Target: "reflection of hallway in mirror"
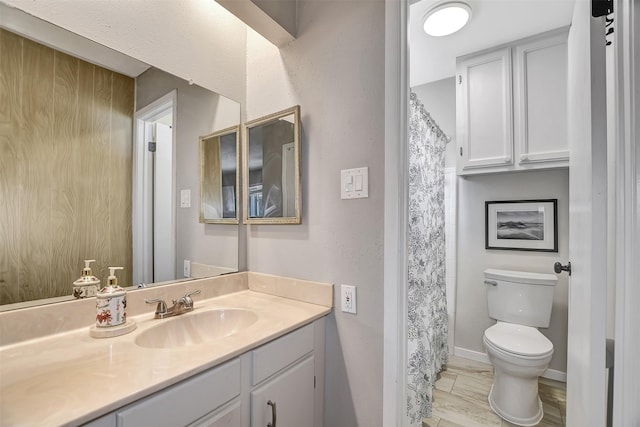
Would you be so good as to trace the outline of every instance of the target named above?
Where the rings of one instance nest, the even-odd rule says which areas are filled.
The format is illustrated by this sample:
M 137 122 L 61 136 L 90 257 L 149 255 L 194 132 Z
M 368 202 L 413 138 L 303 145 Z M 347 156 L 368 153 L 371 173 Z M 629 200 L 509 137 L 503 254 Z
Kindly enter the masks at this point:
M 134 237 L 134 284 L 161 282 L 175 279 L 175 231 L 175 209 L 174 156 L 175 134 L 173 125 L 174 119 L 175 92 L 170 92 L 136 113 L 136 145 L 134 163 L 134 194 L 134 221 L 133 231 Z

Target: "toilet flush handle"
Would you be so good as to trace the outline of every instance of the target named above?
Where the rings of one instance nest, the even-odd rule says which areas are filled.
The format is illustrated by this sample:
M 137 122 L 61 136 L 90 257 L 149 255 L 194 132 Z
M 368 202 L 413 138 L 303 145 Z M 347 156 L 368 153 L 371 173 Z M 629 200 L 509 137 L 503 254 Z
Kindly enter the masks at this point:
M 497 286 L 498 283 L 496 281 L 486 280 L 483 282 L 488 285 L 495 286 Z

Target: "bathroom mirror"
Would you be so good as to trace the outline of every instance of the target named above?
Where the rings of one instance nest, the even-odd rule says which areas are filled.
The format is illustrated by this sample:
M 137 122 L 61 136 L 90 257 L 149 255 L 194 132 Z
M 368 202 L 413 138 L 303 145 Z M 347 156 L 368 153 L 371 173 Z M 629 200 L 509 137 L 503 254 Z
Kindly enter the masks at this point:
M 0 311 L 73 299 L 73 283 L 80 275 L 86 259 L 97 259 L 92 265 L 93 272 L 104 284 L 108 266 L 124 266 L 118 282 L 124 287 L 148 286 L 238 271 L 238 226 L 199 223 L 198 201 L 191 202 L 188 196 L 199 193 L 199 136 L 240 124 L 239 103 L 13 8 L 0 3 L 0 53 L 13 56 L 0 60 L 0 104 L 7 107 L 1 118 L 2 154 L 0 164 Z M 45 77 L 28 73 L 37 69 L 57 70 Z M 190 262 L 190 274 L 184 275 L 185 260 Z M 30 118 L 22 114 L 29 109 L 38 113 Z M 32 58 L 26 65 L 18 59 Z
M 233 126 L 199 138 L 200 153 L 200 222 L 205 223 L 238 224 L 237 205 L 239 194 L 239 126 Z
M 243 189 L 244 207 L 243 222 L 247 224 L 301 224 L 301 214 L 300 129 L 300 106 L 295 107 L 244 123 L 243 142 Z

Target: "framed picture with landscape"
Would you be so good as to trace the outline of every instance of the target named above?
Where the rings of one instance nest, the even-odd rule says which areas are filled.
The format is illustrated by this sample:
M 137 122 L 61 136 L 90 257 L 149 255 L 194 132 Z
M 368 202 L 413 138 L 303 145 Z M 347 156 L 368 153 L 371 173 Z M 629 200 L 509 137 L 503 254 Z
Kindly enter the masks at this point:
M 485 248 L 489 249 L 558 252 L 557 215 L 557 199 L 539 200 L 485 201 Z

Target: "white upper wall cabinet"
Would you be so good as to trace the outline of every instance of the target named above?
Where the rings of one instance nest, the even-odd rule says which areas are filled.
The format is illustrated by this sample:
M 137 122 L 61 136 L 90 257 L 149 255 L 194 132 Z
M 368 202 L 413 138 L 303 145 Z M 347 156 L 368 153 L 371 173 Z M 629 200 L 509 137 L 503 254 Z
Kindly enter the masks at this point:
M 560 29 L 502 46 L 457 58 L 456 112 L 458 151 L 458 174 L 462 175 L 550 168 L 567 167 L 569 157 L 567 141 L 567 29 Z
M 511 48 L 505 48 L 458 59 L 457 68 L 458 79 L 457 81 L 456 100 L 457 132 L 456 139 L 459 145 L 460 163 L 462 170 L 513 165 L 512 96 Z
M 567 167 L 569 157 L 567 137 L 567 32 L 555 36 L 538 39 L 517 46 L 515 50 L 515 139 L 520 151 L 519 164 L 524 165 L 545 162 L 548 166 L 555 162 L 560 162 Z

